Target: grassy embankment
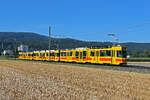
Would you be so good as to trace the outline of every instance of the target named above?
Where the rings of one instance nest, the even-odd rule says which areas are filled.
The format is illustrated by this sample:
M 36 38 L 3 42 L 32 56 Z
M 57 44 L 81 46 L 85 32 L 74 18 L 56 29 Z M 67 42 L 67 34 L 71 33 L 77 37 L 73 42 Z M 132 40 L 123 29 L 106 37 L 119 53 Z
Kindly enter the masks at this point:
M 129 58 L 128 61 L 136 61 L 134 62 L 138 61 L 136 62 L 141 62 L 145 61 L 146 62 L 150 61 L 150 58 L 146 58 L 142 57 L 144 58 L 140 57 L 136 57 L 138 58 Z
M 5 60 L 10 58 L 10 56 L 0 56 L 0 60 Z

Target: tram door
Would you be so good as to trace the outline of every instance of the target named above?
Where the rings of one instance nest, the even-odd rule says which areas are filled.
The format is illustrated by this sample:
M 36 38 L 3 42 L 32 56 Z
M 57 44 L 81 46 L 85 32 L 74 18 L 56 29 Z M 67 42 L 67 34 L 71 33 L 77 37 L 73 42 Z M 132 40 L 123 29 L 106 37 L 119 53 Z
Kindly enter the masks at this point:
M 90 63 L 98 63 L 98 54 L 99 54 L 98 50 L 94 49 L 91 49 L 90 52 L 90 56 L 91 60 L 90 58 Z
M 79 56 L 80 61 L 81 63 L 83 58 L 82 57 L 82 52 L 81 50 L 79 54 L 80 58 Z
M 82 63 L 83 57 L 83 51 L 81 50 L 79 50 L 79 62 Z
M 79 53 L 79 58 L 81 63 L 85 63 L 86 61 L 86 54 L 87 56 L 86 51 L 82 50 L 80 50 Z
M 100 53 L 98 50 L 95 51 L 96 55 L 95 57 L 96 63 L 100 63 L 99 62 L 100 55 L 99 57 Z
M 111 64 L 114 64 L 115 62 L 115 50 L 112 50 L 111 53 Z

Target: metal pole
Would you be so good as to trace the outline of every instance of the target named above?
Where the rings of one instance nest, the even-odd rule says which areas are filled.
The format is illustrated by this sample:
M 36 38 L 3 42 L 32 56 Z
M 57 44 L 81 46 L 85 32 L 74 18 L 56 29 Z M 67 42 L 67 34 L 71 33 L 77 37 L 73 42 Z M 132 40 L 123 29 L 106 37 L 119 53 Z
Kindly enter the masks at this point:
M 3 40 L 2 42 L 2 53 L 3 51 Z
M 3 40 L 2 42 L 0 55 L 4 54 L 3 53 Z
M 14 53 L 15 57 L 15 61 L 16 59 L 16 39 L 14 39 L 15 43 L 14 48 L 15 49 L 14 51 L 15 55 Z
M 48 29 L 49 35 L 49 62 L 50 60 L 50 55 L 51 43 L 51 27 L 49 25 Z

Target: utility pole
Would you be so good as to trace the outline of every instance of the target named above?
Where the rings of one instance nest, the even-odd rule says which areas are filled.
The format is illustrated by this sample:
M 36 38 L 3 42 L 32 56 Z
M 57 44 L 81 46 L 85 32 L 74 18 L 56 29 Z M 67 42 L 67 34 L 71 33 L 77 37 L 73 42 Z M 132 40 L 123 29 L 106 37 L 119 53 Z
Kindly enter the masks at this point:
M 16 55 L 17 52 L 16 47 L 17 49 L 16 39 L 14 39 L 15 43 L 14 47 L 14 51 L 15 61 L 16 59 L 17 53 Z
M 50 55 L 51 43 L 51 27 L 49 25 L 48 29 L 49 37 L 49 62 L 50 60 Z
M 3 40 L 2 42 L 2 52 L 3 50 Z
M 3 49 L 4 51 L 3 46 L 3 42 L 2 40 L 1 49 L 2 47 L 0 54 L 1 56 L 3 53 Z

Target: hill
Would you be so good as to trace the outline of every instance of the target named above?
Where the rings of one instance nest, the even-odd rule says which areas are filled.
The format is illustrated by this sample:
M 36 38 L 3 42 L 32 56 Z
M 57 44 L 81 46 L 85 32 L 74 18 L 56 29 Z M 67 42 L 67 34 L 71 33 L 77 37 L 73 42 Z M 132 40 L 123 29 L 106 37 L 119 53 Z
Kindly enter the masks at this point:
M 30 32 L 0 32 L 0 41 L 16 41 L 14 40 L 18 41 L 31 40 L 42 40 L 40 41 L 45 40 L 47 39 L 47 37 L 42 35 Z
M 48 49 L 48 37 L 46 36 L 41 35 L 36 33 L 28 32 L 0 32 L 0 44 L 4 43 L 4 49 L 11 49 L 18 46 L 18 45 L 23 44 L 29 45 L 30 48 L 28 49 L 33 50 L 37 50 Z M 110 45 L 111 43 L 94 42 L 88 42 L 74 39 L 68 38 L 52 38 L 51 48 L 54 49 L 58 48 L 63 49 L 69 48 L 84 47 L 99 46 Z
M 44 50 L 48 49 L 48 37 L 46 36 L 31 32 L 0 32 L 0 45 L 3 44 L 5 50 L 6 49 L 13 49 L 20 45 L 20 44 L 24 44 L 28 45 L 30 50 Z M 68 48 L 68 49 L 72 48 L 81 47 L 94 47 L 109 46 L 113 44 L 109 42 L 90 42 L 84 41 L 68 38 L 52 38 L 51 49 L 64 49 Z M 127 43 L 119 43 L 119 44 L 127 47 L 129 52 L 129 53 L 133 53 L 138 51 L 139 52 L 144 52 L 146 50 L 150 50 L 150 43 L 136 43 L 131 42 Z M 1 51 L 2 51 L 2 47 L 0 50 Z

